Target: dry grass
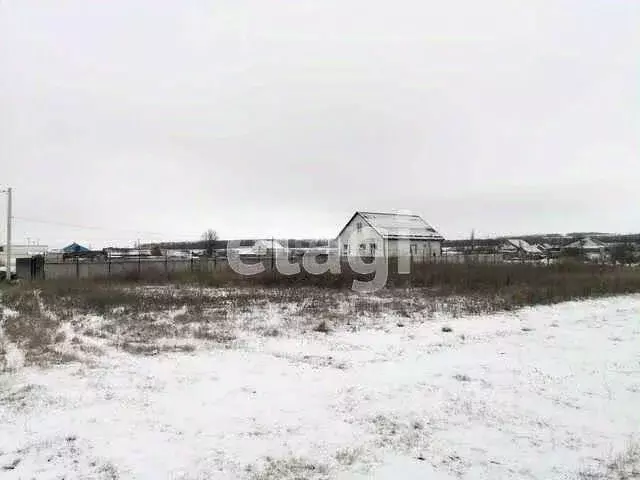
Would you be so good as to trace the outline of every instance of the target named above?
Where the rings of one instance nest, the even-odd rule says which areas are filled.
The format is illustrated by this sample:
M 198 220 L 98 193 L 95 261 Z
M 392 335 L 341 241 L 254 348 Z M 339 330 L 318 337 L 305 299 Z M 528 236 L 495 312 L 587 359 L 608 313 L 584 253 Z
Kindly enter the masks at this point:
M 340 449 L 336 452 L 334 456 L 338 464 L 349 467 L 357 463 L 361 458 L 365 456 L 365 450 L 361 447 L 356 448 L 346 448 Z
M 12 299 L 11 307 L 17 314 L 9 315 L 4 312 L 0 313 L 0 348 L 6 356 L 8 343 L 12 343 L 25 353 L 25 360 L 29 363 L 60 363 L 72 360 L 72 356 L 57 349 L 56 345 L 64 342 L 67 338 L 60 330 L 62 322 L 57 316 L 45 310 L 37 291 L 21 290 Z
M 568 299 L 606 294 L 620 294 L 640 291 L 640 269 L 632 267 L 611 266 L 569 262 L 547 265 L 502 263 L 496 264 L 467 263 L 459 264 L 413 264 L 410 274 L 397 274 L 397 260 L 390 259 L 386 287 L 390 289 L 401 289 L 412 288 L 427 289 L 440 296 L 460 295 L 482 297 L 500 296 L 507 305 L 551 303 Z M 290 276 L 268 271 L 254 276 L 241 276 L 229 269 L 213 272 L 192 272 L 176 274 L 169 276 L 150 273 L 145 277 L 128 277 L 77 281 L 67 280 L 44 282 L 47 291 L 54 295 L 87 290 L 95 293 L 94 306 L 98 309 L 105 300 L 97 291 L 96 284 L 106 288 L 115 286 L 156 285 L 160 287 L 168 285 L 207 287 L 241 287 L 245 290 L 263 290 L 267 288 L 277 288 L 284 292 L 290 292 L 303 287 L 313 287 L 332 290 L 347 290 L 352 287 L 354 279 L 367 280 L 370 276 L 353 273 L 348 264 L 342 263 L 340 274 L 328 274 L 314 275 L 304 271 Z M 88 291 L 83 295 L 88 298 Z
M 627 449 L 605 465 L 603 468 L 586 470 L 579 472 L 578 476 L 578 480 L 623 480 L 640 479 L 640 443 L 633 442 L 628 445 Z
M 49 282 L 45 284 L 18 286 L 4 291 L 2 297 L 2 316 L 0 320 L 0 365 L 5 365 L 10 344 L 16 347 L 24 354 L 25 364 L 46 364 L 72 361 L 101 353 L 97 343 L 122 349 L 135 354 L 154 354 L 165 351 L 191 351 L 196 348 L 188 339 L 227 344 L 236 338 L 228 324 L 225 309 L 231 303 L 238 305 L 250 304 L 255 297 L 248 292 L 221 299 L 206 295 L 200 290 L 178 290 L 171 288 L 160 290 L 125 287 L 121 285 L 89 283 L 59 283 Z M 4 314 L 4 308 L 10 309 L 14 314 Z
M 487 264 L 470 262 L 461 264 L 417 263 L 412 265 L 410 274 L 398 274 L 398 259 L 389 259 L 386 288 L 427 288 L 441 296 L 468 295 L 486 297 L 500 297 L 505 306 L 514 307 L 608 294 L 620 294 L 640 291 L 640 270 L 636 267 L 627 267 L 581 263 L 569 260 L 552 265 L 508 263 Z M 351 288 L 354 280 L 369 280 L 373 275 L 362 275 L 354 272 L 346 262 L 342 262 L 339 274 L 327 273 L 315 276 L 303 270 L 297 275 L 284 275 L 277 272 L 268 271 L 252 276 L 241 276 L 227 267 L 214 271 L 199 271 L 176 273 L 150 272 L 94 281 L 84 281 L 84 284 L 95 283 L 108 284 L 185 285 L 209 287 L 278 288 L 289 291 L 293 287 L 312 287 L 335 290 L 346 290 Z M 61 289 L 66 289 L 64 280 Z
M 321 464 L 317 464 L 311 461 L 297 457 L 293 457 L 282 459 L 274 459 L 267 456 L 262 465 L 257 468 L 252 467 L 248 468 L 248 477 L 252 480 L 300 480 L 304 479 L 313 480 L 330 479 L 328 466 Z
M 387 288 L 369 295 L 357 294 L 349 289 L 355 276 L 350 273 L 314 276 L 306 274 L 288 277 L 272 274 L 241 279 L 202 273 L 180 278 L 174 283 L 102 280 L 90 281 L 50 281 L 2 287 L 1 304 L 17 312 L 14 318 L 2 318 L 0 340 L 0 358 L 8 340 L 25 351 L 27 363 L 73 361 L 75 351 L 86 352 L 88 347 L 82 337 L 99 340 L 134 353 L 147 354 L 170 350 L 194 348 L 187 341 L 227 345 L 235 341 L 238 329 L 266 336 L 292 335 L 314 331 L 327 334 L 345 325 L 352 329 L 365 325 L 387 322 L 390 315 L 398 325 L 428 320 L 438 314 L 457 316 L 488 313 L 530 305 L 545 304 L 588 297 L 640 292 L 640 269 L 577 264 L 538 266 L 514 264 L 494 265 L 465 264 L 415 265 L 411 275 L 401 276 L 391 272 Z M 82 333 L 67 339 L 60 332 L 63 324 L 71 324 L 74 331 Z M 210 287 L 222 283 L 245 285 L 241 287 Z M 97 315 L 101 318 L 98 326 L 86 318 Z

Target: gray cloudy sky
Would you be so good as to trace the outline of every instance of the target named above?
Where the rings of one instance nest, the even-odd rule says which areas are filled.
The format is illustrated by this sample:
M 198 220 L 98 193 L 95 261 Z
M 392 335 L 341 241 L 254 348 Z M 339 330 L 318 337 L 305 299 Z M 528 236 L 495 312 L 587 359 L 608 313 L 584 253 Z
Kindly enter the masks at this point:
M 285 236 L 297 237 L 334 236 L 353 211 L 409 209 L 422 215 L 448 238 L 468 236 L 473 227 L 479 235 L 582 230 L 640 231 L 640 3 L 636 0 L 511 1 L 349 0 L 296 1 L 234 0 L 201 1 L 117 0 L 90 3 L 84 0 L 3 0 L 0 4 L 0 184 L 14 186 L 15 242 L 24 242 L 27 237 L 58 247 L 73 240 L 98 246 L 144 240 L 197 238 L 205 228 L 215 227 L 223 238 Z M 101 227 L 88 229 L 63 224 Z

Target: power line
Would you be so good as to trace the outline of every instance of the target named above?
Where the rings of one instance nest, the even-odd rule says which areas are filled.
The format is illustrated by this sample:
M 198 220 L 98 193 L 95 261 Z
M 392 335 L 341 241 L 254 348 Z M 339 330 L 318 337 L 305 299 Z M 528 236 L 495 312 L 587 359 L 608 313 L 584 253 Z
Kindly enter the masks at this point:
M 164 236 L 172 236 L 165 233 L 131 229 L 124 229 L 103 227 L 69 223 L 25 217 L 17 216 L 13 216 L 13 220 L 19 220 L 24 222 L 33 223 L 45 224 L 65 227 L 98 230 L 113 232 L 130 233 Z

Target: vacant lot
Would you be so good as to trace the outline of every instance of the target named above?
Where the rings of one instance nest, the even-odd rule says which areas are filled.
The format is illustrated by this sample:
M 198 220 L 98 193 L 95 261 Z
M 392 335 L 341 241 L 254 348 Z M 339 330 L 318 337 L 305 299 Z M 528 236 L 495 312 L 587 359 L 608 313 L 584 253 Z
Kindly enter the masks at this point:
M 430 297 L 422 290 L 397 290 L 364 297 L 342 290 L 139 287 L 113 290 L 60 291 L 17 289 L 3 296 L 0 389 L 0 467 L 3 478 L 73 479 L 158 478 L 195 479 L 218 478 L 272 479 L 373 478 L 485 479 L 638 478 L 638 449 L 632 445 L 640 423 L 640 296 L 625 296 L 500 312 L 483 297 Z

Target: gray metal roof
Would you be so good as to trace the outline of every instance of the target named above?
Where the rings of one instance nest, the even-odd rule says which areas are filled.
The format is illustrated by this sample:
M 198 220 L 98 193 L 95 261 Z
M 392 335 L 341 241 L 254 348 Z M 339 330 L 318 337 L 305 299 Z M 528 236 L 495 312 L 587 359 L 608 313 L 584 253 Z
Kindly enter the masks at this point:
M 418 215 L 394 213 L 356 212 L 378 233 L 385 238 L 403 238 L 433 240 L 443 240 L 443 237 L 430 225 Z
M 522 239 L 507 239 L 505 245 L 503 245 L 502 250 L 508 250 L 510 247 L 516 250 L 521 250 L 526 253 L 531 254 L 541 254 L 542 252 L 538 247 L 530 244 L 526 241 Z

